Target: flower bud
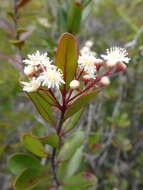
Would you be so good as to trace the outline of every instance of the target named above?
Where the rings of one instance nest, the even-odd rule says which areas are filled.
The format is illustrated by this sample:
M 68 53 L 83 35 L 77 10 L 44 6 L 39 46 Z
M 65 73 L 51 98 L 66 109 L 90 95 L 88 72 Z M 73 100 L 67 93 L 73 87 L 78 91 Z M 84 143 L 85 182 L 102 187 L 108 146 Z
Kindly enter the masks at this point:
M 26 66 L 24 69 L 24 74 L 27 76 L 33 76 L 35 74 L 35 70 L 34 66 L 28 65 L 30 66 Z
M 105 77 L 102 77 L 99 83 L 102 85 L 100 86 L 108 86 L 110 84 L 110 80 L 107 76 L 103 76 Z
M 124 63 L 120 62 L 122 63 L 118 63 L 117 66 L 117 70 L 120 71 L 124 71 L 128 68 L 127 67 Z
M 77 80 L 72 80 L 70 83 L 70 88 L 73 89 L 78 89 L 80 85 L 80 82 Z
M 107 61 L 106 63 L 105 61 L 105 66 L 109 69 L 111 69 L 117 65 L 117 62 L 111 61 Z
M 91 78 L 88 74 L 84 74 L 86 75 L 83 75 L 83 81 L 88 82 L 92 79 Z
M 101 59 L 96 59 L 95 64 L 95 65 L 97 69 L 97 71 L 100 67 L 101 66 L 103 65 L 104 61 Z

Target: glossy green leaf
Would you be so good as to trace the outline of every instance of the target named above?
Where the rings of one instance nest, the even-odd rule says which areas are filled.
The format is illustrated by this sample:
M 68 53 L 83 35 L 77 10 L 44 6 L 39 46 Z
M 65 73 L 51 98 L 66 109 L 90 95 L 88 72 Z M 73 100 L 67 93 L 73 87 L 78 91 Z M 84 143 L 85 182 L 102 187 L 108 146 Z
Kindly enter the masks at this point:
M 76 124 L 80 118 L 82 113 L 83 113 L 83 109 L 81 109 L 81 110 L 74 114 L 70 119 L 70 120 L 65 121 L 63 128 L 63 129 L 65 132 L 72 129 L 76 126 Z
M 40 135 L 39 136 L 38 129 L 36 128 L 32 128 L 30 131 L 31 136 L 36 138 L 40 140 L 42 143 L 47 144 L 48 144 L 53 147 L 57 147 L 59 143 L 59 135 L 58 137 L 57 133 L 52 133 L 46 136 Z
M 87 172 L 83 172 L 81 173 L 80 173 L 74 176 L 64 179 L 63 184 L 64 184 L 63 186 L 67 188 L 69 190 L 81 189 L 88 188 L 92 186 L 96 186 L 97 184 L 97 180 L 96 176 L 95 176 L 92 174 Z
M 49 134 L 48 136 L 41 138 L 42 142 L 45 143 L 46 143 L 52 146 L 53 147 L 57 147 L 59 144 L 59 136 L 55 133 L 51 133 L 53 134 Z
M 57 67 L 61 69 L 64 75 L 64 82 L 65 80 L 64 88 L 67 89 L 69 88 L 69 83 L 73 80 L 76 70 L 77 66 L 78 50 L 77 40 L 76 39 L 72 34 L 68 33 L 63 33 L 65 34 L 61 35 L 60 40 L 59 38 L 58 48 L 56 56 L 56 61 L 55 63 Z
M 66 176 L 67 178 L 72 176 L 76 173 L 80 166 L 82 160 L 83 154 L 83 150 L 84 146 L 82 145 L 81 147 L 77 149 L 77 150 L 69 162 L 67 166 L 67 170 L 65 178 Z
M 13 174 L 18 175 L 25 169 L 30 167 L 31 168 L 39 168 L 41 167 L 40 162 L 38 159 L 31 155 L 24 153 L 15 153 L 17 154 L 13 154 L 8 160 L 8 168 Z
M 87 93 L 86 93 L 82 95 L 77 99 L 70 105 L 69 106 L 65 115 L 65 119 L 68 119 L 66 118 L 70 117 L 77 112 L 84 106 L 88 104 L 92 99 L 94 99 L 99 92 L 99 90 L 94 90 L 94 91 Z
M 83 7 L 83 5 L 81 3 L 77 2 L 73 2 L 70 8 L 68 16 L 68 32 L 75 33 L 75 34 L 79 31 L 81 22 Z
M 30 131 L 31 136 L 38 138 L 42 138 L 45 134 L 45 129 L 46 131 L 45 126 L 40 126 L 42 125 L 38 126 L 35 127 L 31 128 L 30 127 L 29 133 Z
M 19 175 L 16 179 L 14 183 L 14 189 L 17 190 L 30 190 L 43 181 L 43 182 L 50 179 L 49 178 L 50 176 L 48 171 L 46 170 L 48 169 L 38 169 L 32 168 L 28 168 L 24 170 L 21 175 Z
M 55 120 L 53 115 L 52 106 L 55 103 L 53 99 L 52 98 L 49 93 L 46 93 L 41 91 L 39 92 L 27 93 L 30 98 L 34 104 L 38 112 L 39 112 L 43 119 L 49 122 L 53 125 L 55 124 Z
M 42 143 L 38 139 L 33 137 L 28 134 L 24 134 L 23 136 L 22 134 L 22 143 L 26 148 L 28 150 L 34 154 L 40 157 L 47 157 L 48 155 L 46 152 L 44 147 Z
M 50 186 L 51 187 L 52 181 L 51 180 L 47 181 L 48 180 L 44 181 L 43 181 L 39 183 L 33 188 L 31 189 L 34 190 L 49 190 Z M 49 184 L 50 182 L 50 185 Z
M 58 156 L 58 160 L 68 160 L 77 150 L 83 143 L 84 141 L 85 135 L 83 131 L 79 130 L 80 131 L 76 131 L 72 136 L 68 137 L 60 151 Z

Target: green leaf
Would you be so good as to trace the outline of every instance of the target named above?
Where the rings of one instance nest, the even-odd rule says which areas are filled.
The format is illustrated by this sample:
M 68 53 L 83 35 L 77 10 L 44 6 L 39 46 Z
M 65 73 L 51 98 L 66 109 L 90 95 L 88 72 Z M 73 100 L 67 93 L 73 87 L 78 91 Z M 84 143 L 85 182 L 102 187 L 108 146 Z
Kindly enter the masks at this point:
M 64 8 L 60 7 L 59 6 L 58 13 L 58 25 L 59 29 L 61 32 L 65 32 L 67 28 L 67 13 Z
M 60 38 L 59 40 L 57 53 L 56 55 L 56 59 L 55 63 L 57 67 L 61 69 L 64 75 L 64 82 L 65 80 L 64 88 L 67 89 L 69 88 L 69 84 L 74 78 L 74 77 L 76 70 L 77 66 L 78 50 L 78 46 L 76 38 L 71 34 L 69 33 L 64 33 Z
M 88 4 L 92 2 L 92 0 L 83 0 L 83 3 L 84 7 L 88 5 Z
M 76 124 L 80 118 L 82 113 L 83 113 L 83 109 L 81 109 L 81 110 L 74 114 L 72 118 L 71 116 L 70 120 L 67 120 L 64 124 L 63 129 L 65 132 L 74 128 Z
M 20 48 L 24 45 L 24 40 L 10 40 L 9 42 L 14 45 Z
M 25 169 L 22 173 L 22 174 L 17 177 L 15 182 L 14 185 L 14 189 L 17 190 L 30 190 L 43 181 L 49 180 L 49 176 L 50 177 L 48 170 L 47 172 L 47 167 L 46 169 L 42 169 L 28 168 L 29 169 Z
M 61 162 L 59 162 L 59 163 L 57 171 L 58 178 L 61 180 L 64 180 L 62 179 L 66 176 L 68 161 L 70 160 L 65 160 Z
M 97 180 L 96 176 L 95 176 L 92 174 L 87 172 L 84 172 L 80 173 L 74 176 L 64 179 L 63 184 L 64 184 L 63 186 L 67 188 L 69 189 L 67 190 L 73 190 L 81 188 L 85 189 L 84 188 L 88 189 L 87 188 L 89 187 L 98 185 L 97 184 Z
M 27 32 L 27 29 L 25 28 L 17 28 L 16 32 L 17 30 L 17 34 L 19 34 L 19 35 L 24 32 Z
M 53 147 L 57 147 L 59 144 L 59 136 L 55 133 L 51 133 L 53 134 L 49 134 L 48 136 L 41 138 L 42 142 L 45 143 L 46 143 L 52 146 Z
M 40 141 L 41 140 L 37 140 L 39 139 L 34 138 L 28 134 L 23 134 L 22 137 L 22 143 L 27 149 L 28 150 L 34 154 L 40 157 L 47 157 L 48 155 L 46 152 L 44 147 Z
M 68 137 L 66 141 L 61 149 L 61 151 L 60 151 L 58 156 L 58 160 L 68 160 L 77 150 L 83 143 L 84 141 L 85 135 L 83 131 L 79 130 L 80 131 L 76 131 L 72 136 Z
M 25 169 L 30 167 L 31 168 L 39 168 L 41 167 L 40 162 L 38 159 L 31 155 L 24 153 L 18 153 L 11 155 L 9 159 L 8 160 L 8 168 L 13 174 L 18 175 Z
M 68 31 L 72 33 L 77 33 L 79 31 L 81 22 L 83 7 L 83 5 L 81 3 L 77 2 L 73 2 L 70 8 L 68 16 Z
M 67 166 L 67 172 L 65 177 L 67 178 L 73 176 L 73 174 L 75 174 L 79 168 L 82 160 L 83 154 L 83 150 L 84 146 L 82 145 L 81 147 L 77 149 L 77 150 L 69 162 Z
M 54 101 L 50 95 L 51 94 L 47 93 L 40 91 L 41 92 L 37 92 L 27 93 L 30 98 L 34 104 L 38 112 L 39 112 L 43 119 L 49 122 L 53 125 L 55 124 L 55 119 L 53 115 L 52 106 L 55 102 Z
M 45 180 L 47 181 L 43 181 L 39 183 L 38 182 L 38 186 L 37 184 L 34 188 L 31 189 L 34 190 L 49 190 L 49 188 L 50 188 L 52 183 L 50 179 L 49 181 Z M 50 185 L 48 184 L 51 183 Z
M 65 114 L 65 118 L 66 120 L 69 116 L 70 117 L 77 112 L 84 106 L 89 103 L 92 99 L 94 99 L 99 92 L 99 90 L 94 90 L 94 91 L 87 93 L 86 93 L 82 95 L 77 99 L 70 105 L 69 104 L 69 108 L 68 108 L 66 113 Z
M 57 147 L 59 144 L 59 137 L 56 133 L 52 133 L 46 136 L 44 136 L 38 135 L 38 129 L 36 128 L 32 128 L 30 131 L 31 136 L 37 138 L 38 139 L 43 143 L 49 144 L 49 145 L 53 147 Z

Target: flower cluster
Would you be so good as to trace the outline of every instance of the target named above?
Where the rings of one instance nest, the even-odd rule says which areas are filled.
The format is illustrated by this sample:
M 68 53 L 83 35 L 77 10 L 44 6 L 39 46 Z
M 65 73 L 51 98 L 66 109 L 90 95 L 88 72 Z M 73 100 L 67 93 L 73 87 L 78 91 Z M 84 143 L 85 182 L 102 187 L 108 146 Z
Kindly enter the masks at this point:
M 26 76 L 30 77 L 30 81 L 29 82 L 25 82 L 21 81 L 22 84 L 24 85 L 23 90 L 29 92 L 33 92 L 37 91 L 40 86 L 44 86 L 48 88 L 56 88 L 58 89 L 60 85 L 65 83 L 63 79 L 63 75 L 60 69 L 59 70 L 56 66 L 52 65 L 52 61 L 50 59 L 47 55 L 47 53 L 41 54 L 40 53 L 38 50 L 35 54 L 29 55 L 28 54 L 28 59 L 25 59 L 23 62 L 28 65 L 24 69 L 24 73 Z
M 78 59 L 78 65 L 80 69 L 84 71 L 88 76 L 89 74 L 89 77 L 95 79 L 96 73 L 96 67 L 95 63 L 97 59 L 95 52 L 91 51 L 92 44 L 93 43 L 89 41 L 87 42 L 86 42 L 85 46 L 81 49 L 79 58 Z
M 91 50 L 92 45 L 93 45 L 92 41 L 88 41 L 84 44 L 86 45 L 81 49 L 80 54 L 78 58 L 78 69 L 81 70 L 81 74 L 83 78 L 84 81 L 88 82 L 92 80 L 96 80 L 98 76 L 98 71 L 101 66 L 105 66 L 109 71 L 113 69 L 119 71 L 123 71 L 127 68 L 126 67 L 125 63 L 129 63 L 128 53 L 125 49 L 118 47 L 112 47 L 109 49 L 107 49 L 106 54 L 101 55 L 101 59 L 97 58 L 97 57 L 96 53 Z M 33 92 L 37 91 L 40 87 L 44 86 L 48 88 L 48 89 L 53 88 L 59 89 L 60 85 L 64 84 L 65 82 L 63 79 L 63 74 L 61 70 L 59 69 L 54 65 L 52 65 L 52 60 L 47 56 L 47 52 L 43 54 L 38 51 L 34 54 L 30 55 L 28 55 L 28 59 L 25 59 L 23 62 L 27 65 L 24 69 L 24 74 L 30 78 L 29 82 L 20 82 L 24 85 L 23 90 L 29 92 Z M 99 80 L 98 80 L 101 86 L 105 86 L 110 84 L 110 80 L 109 80 L 108 76 L 104 76 Z M 80 84 L 79 80 L 75 80 L 76 78 L 69 84 L 69 85 L 71 89 L 75 89 L 79 90 Z
M 88 81 L 90 81 L 90 79 L 95 79 L 98 71 L 101 66 L 105 66 L 108 70 L 116 69 L 114 70 L 122 71 L 126 70 L 126 64 L 124 63 L 129 63 L 130 59 L 129 57 L 128 59 L 128 54 L 126 50 L 124 48 L 116 47 L 111 47 L 111 48 L 106 50 L 106 54 L 101 55 L 101 58 L 97 58 L 96 53 L 90 50 L 93 44 L 92 41 L 88 41 L 84 44 L 86 45 L 81 49 L 80 54 L 78 61 L 78 65 L 80 69 L 84 71 L 84 73 L 83 80 Z M 110 83 L 109 79 L 107 76 L 103 76 L 105 77 L 101 80 L 101 83 L 102 87 L 105 83 L 105 85 L 109 85 Z

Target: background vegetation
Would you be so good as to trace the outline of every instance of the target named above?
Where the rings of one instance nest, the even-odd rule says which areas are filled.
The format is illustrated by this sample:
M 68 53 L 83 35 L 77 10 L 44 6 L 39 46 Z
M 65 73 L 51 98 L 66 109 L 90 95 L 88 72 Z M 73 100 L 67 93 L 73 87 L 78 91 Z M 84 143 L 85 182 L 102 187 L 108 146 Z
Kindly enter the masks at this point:
M 112 84 L 103 91 L 87 108 L 77 126 L 85 129 L 87 136 L 88 144 L 82 167 L 86 167 L 90 171 L 96 175 L 98 179 L 98 190 L 143 190 L 143 139 L 143 85 L 143 19 L 142 15 L 143 5 L 143 0 L 92 0 L 82 13 L 82 20 L 79 32 L 75 31 L 81 47 L 87 39 L 94 42 L 93 50 L 102 53 L 108 46 L 117 45 L 126 47 L 131 58 L 131 62 L 126 72 L 118 76 L 112 78 Z M 28 99 L 19 87 L 20 70 L 22 66 L 18 63 L 20 56 L 25 57 L 36 50 L 47 51 L 51 57 L 54 54 L 57 41 L 61 33 L 67 31 L 67 14 L 73 0 L 45 0 L 37 1 L 31 0 L 24 6 L 19 9 L 19 17 L 16 22 L 13 22 L 13 1 L 4 1 L 0 0 L 0 74 L 0 141 L 0 186 L 2 190 L 6 190 L 11 189 L 11 177 L 10 173 L 6 167 L 6 163 L 9 155 L 17 151 L 25 151 L 24 147 L 20 144 L 19 135 L 20 131 L 27 131 L 31 126 L 38 127 L 42 130 L 46 125 L 37 113 Z M 17 41 L 17 33 L 19 36 L 23 33 L 21 41 Z

